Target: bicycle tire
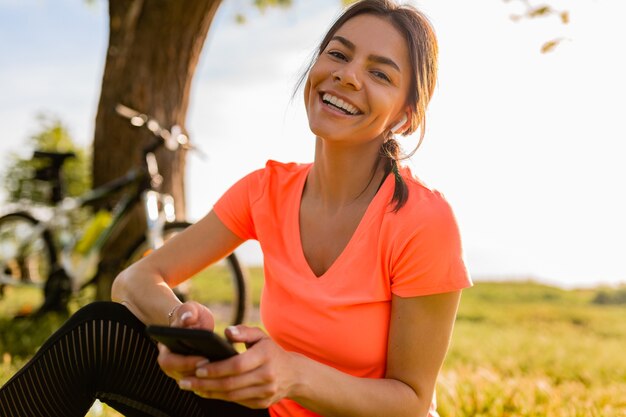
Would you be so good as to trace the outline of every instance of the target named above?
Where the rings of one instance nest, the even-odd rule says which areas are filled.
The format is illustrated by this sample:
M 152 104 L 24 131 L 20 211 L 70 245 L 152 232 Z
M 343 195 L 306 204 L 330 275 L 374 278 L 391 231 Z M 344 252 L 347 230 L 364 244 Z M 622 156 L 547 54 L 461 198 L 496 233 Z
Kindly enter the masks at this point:
M 174 289 L 179 297 L 191 299 L 202 303 L 211 309 L 215 317 L 217 329 L 221 330 L 228 325 L 239 324 L 244 321 L 249 305 L 249 293 L 246 276 L 241 264 L 235 254 L 231 253 L 221 261 L 207 268 Z M 149 253 L 151 249 L 143 236 L 131 248 L 126 257 L 126 265 L 130 265 Z M 173 236 L 191 225 L 187 222 L 175 222 L 165 224 L 163 233 L 165 242 Z M 201 291 L 202 287 L 208 286 L 210 279 L 215 280 L 216 288 L 216 294 L 210 294 L 212 288 L 207 291 Z M 215 275 L 212 277 L 204 277 L 208 274 Z
M 0 273 L 3 278 L 0 282 L 0 295 L 4 295 L 6 286 L 17 287 L 36 287 L 45 300 L 45 287 L 48 279 L 56 262 L 56 253 L 54 249 L 53 240 L 49 230 L 45 229 L 37 236 L 31 238 L 30 233 L 41 222 L 27 212 L 14 212 L 0 217 Z

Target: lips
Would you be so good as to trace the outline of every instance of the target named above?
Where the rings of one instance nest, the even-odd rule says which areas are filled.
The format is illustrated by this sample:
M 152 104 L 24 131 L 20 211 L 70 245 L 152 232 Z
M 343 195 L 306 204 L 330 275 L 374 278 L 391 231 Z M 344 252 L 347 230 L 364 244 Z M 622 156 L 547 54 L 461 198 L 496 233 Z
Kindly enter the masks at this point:
M 354 115 L 362 114 L 362 111 L 357 107 L 351 103 L 344 99 L 338 97 L 330 93 L 321 93 L 320 95 L 323 102 L 341 111 L 347 115 L 355 116 Z

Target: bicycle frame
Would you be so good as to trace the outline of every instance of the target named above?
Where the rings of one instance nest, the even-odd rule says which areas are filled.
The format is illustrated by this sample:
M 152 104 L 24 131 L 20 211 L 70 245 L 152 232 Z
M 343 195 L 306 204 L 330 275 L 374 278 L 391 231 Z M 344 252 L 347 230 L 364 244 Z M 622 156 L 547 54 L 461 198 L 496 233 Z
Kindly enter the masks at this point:
M 53 198 L 51 206 L 12 205 L 11 211 L 1 210 L 0 225 L 0 298 L 6 286 L 24 285 L 43 287 L 44 302 L 34 314 L 38 315 L 50 311 L 64 311 L 73 293 L 97 281 L 109 267 L 100 260 L 102 252 L 124 227 L 137 204 L 142 204 L 147 225 L 145 235 L 137 239 L 120 258 L 120 267 L 139 259 L 148 252 L 161 246 L 163 242 L 189 227 L 191 223 L 176 220 L 173 197 L 160 191 L 162 180 L 154 152 L 161 146 L 173 151 L 180 147 L 197 150 L 188 143 L 187 137 L 174 127 L 170 131 L 161 128 L 155 120 L 130 108 L 118 105 L 115 110 L 137 127 L 144 126 L 153 133 L 153 142 L 144 148 L 141 166 L 130 170 L 123 176 L 78 197 L 62 199 L 62 192 Z M 224 325 L 241 323 L 244 318 L 248 300 L 245 275 L 235 254 L 231 253 L 221 262 L 211 264 L 189 277 L 185 284 L 190 289 L 186 290 L 178 286 L 172 290 L 181 300 L 192 294 L 194 286 L 208 276 L 214 277 L 220 291 L 208 297 L 208 291 L 195 292 L 192 296 L 214 309 L 216 319 Z M 83 207 L 101 207 L 100 200 L 113 196 L 121 196 L 113 206 L 97 210 L 88 222 L 84 223 Z M 60 168 L 67 156 L 42 151 L 43 156 L 58 162 L 54 168 Z M 58 186 L 61 178 L 57 169 L 52 176 Z M 73 233 L 82 228 L 83 233 Z M 230 291 L 230 296 L 224 294 Z
M 59 254 L 63 267 L 71 278 L 76 289 L 81 289 L 90 284 L 96 276 L 101 252 L 103 248 L 115 233 L 123 227 L 125 219 L 136 204 L 142 201 L 147 222 L 146 236 L 154 250 L 163 244 L 162 234 L 165 221 L 175 221 L 174 201 L 170 195 L 161 193 L 144 185 L 148 176 L 142 171 L 132 170 L 125 176 L 102 186 L 96 189 L 80 201 L 80 206 L 86 206 L 92 202 L 114 194 L 119 191 L 133 186 L 137 187 L 135 191 L 124 194 L 111 210 L 112 217 L 109 225 L 100 232 L 87 252 L 77 259 L 75 247 L 78 241 L 64 247 Z M 155 156 L 150 153 L 145 158 L 150 159 Z
M 111 181 L 78 197 L 68 197 L 52 207 L 42 206 L 35 208 L 23 206 L 12 212 L 20 212 L 38 221 L 31 230 L 31 236 L 26 236 L 22 242 L 22 246 L 17 248 L 18 253 L 38 237 L 46 233 L 59 236 L 66 232 L 71 221 L 72 211 L 89 206 L 93 203 L 127 189 L 111 211 L 111 220 L 107 226 L 99 232 L 87 251 L 83 254 L 75 250 L 80 238 L 73 237 L 64 242 L 60 239 L 58 244 L 53 242 L 51 265 L 52 269 L 61 268 L 70 277 L 74 291 L 79 290 L 92 283 L 97 279 L 101 251 L 114 234 L 123 227 L 125 220 L 135 205 L 141 201 L 144 209 L 147 224 L 146 231 L 146 239 L 151 249 L 155 249 L 163 245 L 163 231 L 165 223 L 175 221 L 176 216 L 173 196 L 158 191 L 162 181 L 154 151 L 161 146 L 174 150 L 167 142 L 172 136 L 170 132 L 160 127 L 156 121 L 127 107 L 119 105 L 116 110 L 124 117 L 128 118 L 134 126 L 146 126 L 156 137 L 155 141 L 144 148 L 142 166 L 128 171 L 126 175 Z M 7 276 L 0 270 L 0 284 L 19 285 L 39 285 L 34 282 L 21 282 Z M 187 137 L 181 134 L 174 138 L 179 146 L 186 146 L 186 142 L 181 140 L 179 136 Z
M 97 236 L 87 252 L 82 254 L 75 249 L 80 238 L 73 238 L 59 244 L 54 244 L 53 252 L 55 256 L 51 261 L 54 267 L 61 267 L 71 279 L 74 291 L 80 289 L 91 283 L 96 274 L 101 251 L 116 231 L 122 227 L 125 218 L 137 203 L 142 202 L 147 220 L 146 237 L 154 250 L 163 244 L 162 236 L 164 224 L 175 220 L 174 200 L 170 195 L 158 192 L 144 184 L 151 176 L 142 170 L 131 170 L 125 176 L 97 188 L 80 197 L 64 199 L 59 205 L 51 207 L 39 207 L 35 210 L 26 208 L 17 211 L 27 214 L 39 221 L 30 231 L 30 236 L 25 236 L 21 247 L 16 248 L 19 252 L 33 240 L 47 231 L 60 236 L 68 227 L 72 211 L 87 206 L 96 201 L 114 194 L 122 190 L 135 187 L 135 190 L 123 194 L 111 211 L 111 222 Z M 1 274 L 0 283 L 12 285 L 40 285 L 34 282 L 22 282 L 8 277 Z

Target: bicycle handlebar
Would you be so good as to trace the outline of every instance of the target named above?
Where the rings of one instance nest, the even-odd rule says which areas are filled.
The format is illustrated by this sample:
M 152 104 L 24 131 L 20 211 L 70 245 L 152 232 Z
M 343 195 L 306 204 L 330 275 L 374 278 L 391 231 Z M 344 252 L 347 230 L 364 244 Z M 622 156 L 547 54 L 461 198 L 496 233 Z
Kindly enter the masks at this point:
M 144 126 L 153 133 L 154 136 L 160 139 L 168 150 L 174 151 L 181 147 L 187 150 L 193 150 L 203 154 L 198 148 L 190 143 L 188 137 L 181 130 L 180 126 L 176 125 L 172 126 L 171 130 L 166 129 L 161 126 L 156 119 L 122 104 L 117 104 L 115 108 L 116 112 L 121 116 L 129 120 L 132 125 L 138 127 Z

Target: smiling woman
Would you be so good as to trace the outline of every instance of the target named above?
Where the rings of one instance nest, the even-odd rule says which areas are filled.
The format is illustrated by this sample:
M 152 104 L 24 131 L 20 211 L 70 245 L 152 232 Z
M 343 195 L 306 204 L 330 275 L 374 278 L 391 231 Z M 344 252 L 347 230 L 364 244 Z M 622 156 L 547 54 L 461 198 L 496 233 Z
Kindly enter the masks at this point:
M 362 0 L 346 10 L 326 35 L 305 77 L 304 102 L 316 146 L 313 164 L 270 162 L 243 178 L 222 196 L 209 214 L 160 248 L 122 272 L 113 285 L 113 303 L 92 304 L 75 314 L 0 391 L 0 410 L 11 415 L 83 415 L 95 397 L 110 403 L 127 415 L 246 416 L 437 416 L 433 387 L 448 347 L 461 290 L 471 285 L 463 260 L 460 238 L 454 215 L 442 195 L 421 183 L 408 168 L 401 166 L 396 134 L 407 134 L 424 127 L 425 113 L 436 79 L 437 48 L 434 33 L 426 18 L 416 9 L 387 0 Z M 223 257 L 249 238 L 259 241 L 263 250 L 265 285 L 260 306 L 265 331 L 242 325 L 226 329 L 229 341 L 244 343 L 249 349 L 237 356 L 211 363 L 200 356 L 179 355 L 151 342 L 144 332 L 145 323 L 211 330 L 214 320 L 210 310 L 194 301 L 181 304 L 170 289 L 200 269 Z M 59 387 L 53 394 L 26 389 L 26 385 Z
M 360 15 L 346 22 L 331 39 L 310 70 L 304 96 L 310 128 L 316 136 L 327 140 L 340 139 L 355 141 L 376 139 L 385 130 L 398 121 L 404 113 L 412 111 L 406 105 L 411 76 L 407 47 L 400 34 L 391 23 L 371 15 Z
M 409 155 L 415 152 L 425 134 L 425 114 L 436 84 L 438 47 L 434 32 L 426 17 L 415 9 L 409 14 L 406 9 L 399 8 L 397 13 L 387 15 L 384 2 L 372 5 L 361 1 L 337 20 L 321 42 L 318 52 L 318 59 L 311 63 L 305 96 L 311 130 L 315 133 L 315 127 L 311 124 L 309 83 L 314 80 L 315 68 L 327 64 L 325 70 L 330 71 L 330 76 L 341 84 L 357 82 L 356 89 L 371 97 L 373 108 L 380 107 L 390 111 L 387 116 L 371 122 L 382 124 L 387 127 L 390 122 L 389 117 L 394 114 L 397 120 L 387 133 L 408 135 L 421 128 L 419 144 Z M 395 209 L 399 209 L 407 199 L 407 188 L 398 172 L 398 161 L 400 157 L 400 146 L 392 135 L 388 135 L 379 150 L 386 158 L 384 177 L 393 171 L 396 181 L 393 200 L 397 202 Z M 348 103 L 348 113 L 355 116 L 363 115 L 363 111 L 348 100 L 326 92 L 321 97 L 323 102 L 332 105 Z M 401 110 L 389 105 L 395 99 L 404 104 Z M 351 72 L 357 65 L 361 65 L 359 77 L 351 80 L 356 74 Z M 357 49 L 357 42 L 361 45 L 361 49 Z

